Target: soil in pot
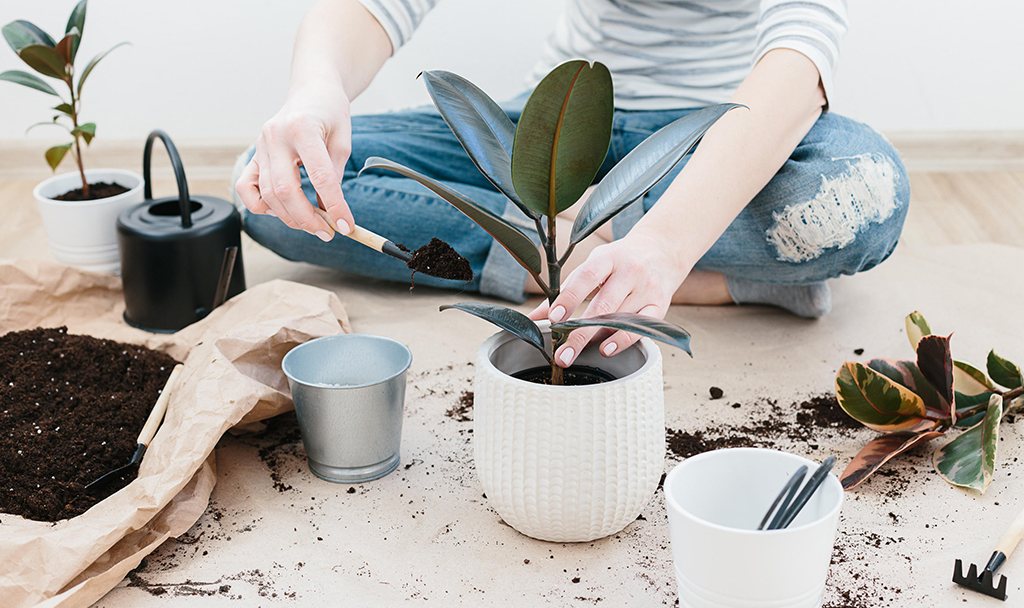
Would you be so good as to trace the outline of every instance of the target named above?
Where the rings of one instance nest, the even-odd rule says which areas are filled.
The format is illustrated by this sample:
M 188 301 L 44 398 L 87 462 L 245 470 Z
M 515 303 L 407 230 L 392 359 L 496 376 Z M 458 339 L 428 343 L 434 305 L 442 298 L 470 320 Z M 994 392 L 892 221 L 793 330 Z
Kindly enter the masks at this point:
M 471 281 L 474 276 L 469 262 L 459 254 L 446 242 L 434 237 L 429 243 L 412 252 L 412 259 L 407 262 L 407 266 L 414 271 L 438 278 L 462 281 Z M 395 244 L 399 248 L 407 253 L 411 251 L 402 244 Z
M 54 200 L 67 201 L 76 201 L 97 200 L 112 197 L 129 191 L 129 189 L 115 183 L 101 182 L 89 184 L 89 194 L 88 198 L 85 197 L 82 188 L 76 188 L 54 198 Z
M 563 370 L 564 386 L 581 386 L 599 384 L 617 379 L 613 375 L 598 368 L 580 365 L 575 365 Z M 547 385 L 551 384 L 551 366 L 541 366 L 524 370 L 511 374 L 512 377 L 534 383 Z
M 40 521 L 54 521 L 79 515 L 101 500 L 127 485 L 136 476 L 133 472 L 94 495 L 85 492 L 84 486 L 104 473 L 129 462 L 136 447 L 137 436 L 176 362 L 168 355 L 144 347 L 72 334 L 63 327 L 13 332 L 0 337 L 0 489 L 0 511 Z

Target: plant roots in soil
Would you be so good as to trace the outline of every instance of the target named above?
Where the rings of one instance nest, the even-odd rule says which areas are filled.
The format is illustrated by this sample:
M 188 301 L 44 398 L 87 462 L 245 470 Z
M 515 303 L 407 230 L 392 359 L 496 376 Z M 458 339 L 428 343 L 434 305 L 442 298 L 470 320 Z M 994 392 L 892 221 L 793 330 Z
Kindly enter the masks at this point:
M 97 200 L 112 197 L 129 191 L 129 189 L 115 183 L 101 182 L 89 184 L 90 189 L 88 198 L 84 197 L 82 188 L 76 188 L 54 198 L 54 200 L 67 201 L 74 201 Z

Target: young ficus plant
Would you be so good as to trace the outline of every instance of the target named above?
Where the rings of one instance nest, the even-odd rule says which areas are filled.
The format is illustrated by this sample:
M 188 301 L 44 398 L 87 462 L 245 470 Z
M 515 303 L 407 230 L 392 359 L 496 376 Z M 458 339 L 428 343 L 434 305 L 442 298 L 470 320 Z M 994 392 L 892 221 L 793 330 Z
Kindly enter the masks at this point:
M 917 311 L 905 318 L 907 335 L 917 355 L 916 360 L 873 359 L 866 364 L 846 362 L 836 377 L 836 393 L 841 407 L 852 417 L 870 428 L 885 433 L 866 445 L 854 458 L 842 475 L 842 484 L 847 490 L 857 486 L 892 458 L 942 435 L 954 428 L 966 429 L 951 441 L 935 450 L 933 457 L 934 469 L 950 484 L 985 491 L 993 477 L 1000 420 L 1012 410 L 1024 404 L 1024 378 L 1019 367 L 991 351 L 987 358 L 987 374 L 971 364 L 951 358 L 950 337 L 934 336 L 925 318 Z
M 95 135 L 96 126 L 93 122 L 81 123 L 80 118 L 82 88 L 86 80 L 101 60 L 115 48 L 128 43 L 122 42 L 94 57 L 80 73 L 76 70 L 75 60 L 84 30 L 87 5 L 87 0 L 82 0 L 74 8 L 68 20 L 64 37 L 58 42 L 44 31 L 32 23 L 22 20 L 13 21 L 2 28 L 3 35 L 9 45 L 28 66 L 41 75 L 61 81 L 68 87 L 67 99 L 45 81 L 34 74 L 18 70 L 10 70 L 0 73 L 0 79 L 22 85 L 59 98 L 60 103 L 52 108 L 57 113 L 51 120 L 33 124 L 28 130 L 40 125 L 56 125 L 66 129 L 72 138 L 71 142 L 50 147 L 44 154 L 47 162 L 54 172 L 70 150 L 75 160 L 81 177 L 83 199 L 89 199 L 89 184 L 86 180 L 81 151 L 81 141 L 90 144 Z
M 563 252 L 556 248 L 556 216 L 577 202 L 594 180 L 609 150 L 614 109 L 612 79 L 604 64 L 575 60 L 558 65 L 538 84 L 526 103 L 516 125 L 492 99 L 470 82 L 448 71 L 428 71 L 421 74 L 440 114 L 482 174 L 528 218 L 534 222 L 541 248 L 519 227 L 458 192 L 410 168 L 379 157 L 368 158 L 362 170 L 386 169 L 416 180 L 468 216 L 500 243 L 540 286 L 551 303 L 559 296 L 563 267 L 572 251 L 580 242 L 660 182 L 721 116 L 738 105 L 722 104 L 696 111 L 658 130 L 630 152 L 605 175 L 584 204 L 573 225 L 568 247 Z M 673 345 L 690 353 L 688 332 L 670 323 L 637 314 L 615 313 L 553 324 L 551 351 L 545 349 L 542 333 L 533 321 L 514 309 L 482 303 L 458 303 L 440 309 L 455 308 L 483 318 L 537 348 L 551 365 L 552 384 L 562 384 L 562 368 L 556 364 L 553 354 L 575 328 L 597 326 L 627 331 Z

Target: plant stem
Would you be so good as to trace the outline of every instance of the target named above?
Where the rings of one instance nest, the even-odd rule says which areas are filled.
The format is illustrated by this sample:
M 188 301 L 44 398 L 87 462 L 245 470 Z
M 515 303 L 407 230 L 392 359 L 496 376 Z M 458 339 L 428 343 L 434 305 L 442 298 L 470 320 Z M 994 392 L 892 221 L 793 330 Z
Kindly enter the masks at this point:
M 552 304 L 560 292 L 560 274 L 561 268 L 556 249 L 556 215 L 548 216 L 548 227 L 545 242 L 545 251 L 548 268 L 550 293 L 548 295 L 549 304 Z M 555 353 L 567 338 L 567 334 L 552 331 L 551 370 L 551 385 L 564 385 L 563 368 L 556 363 Z
M 1010 402 L 1020 397 L 1024 396 L 1024 385 L 999 394 L 1003 398 L 1004 408 L 1004 414 L 1008 411 Z M 957 413 L 958 421 L 980 413 L 987 411 L 988 405 L 989 404 L 985 403 Z M 947 425 L 951 421 L 948 418 L 944 421 Z
M 84 201 L 89 199 L 89 185 L 85 176 L 81 153 L 80 136 L 77 132 L 78 128 L 78 121 L 77 117 L 79 100 L 76 97 L 73 85 L 73 79 L 69 77 L 66 81 L 69 87 L 71 96 L 71 117 L 73 124 L 74 149 L 74 154 L 80 175 L 82 184 L 82 193 Z

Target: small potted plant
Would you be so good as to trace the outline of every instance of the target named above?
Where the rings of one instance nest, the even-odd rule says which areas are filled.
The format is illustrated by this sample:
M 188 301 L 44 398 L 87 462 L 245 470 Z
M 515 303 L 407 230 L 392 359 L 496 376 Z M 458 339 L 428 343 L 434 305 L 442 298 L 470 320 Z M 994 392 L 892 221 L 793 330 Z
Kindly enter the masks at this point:
M 74 7 L 67 24 L 64 36 L 59 42 L 31 22 L 15 20 L 1 28 L 4 38 L 19 57 L 39 75 L 58 80 L 67 87 L 66 96 L 35 74 L 11 69 L 0 74 L 0 79 L 28 87 L 57 98 L 52 119 L 31 126 L 56 125 L 67 131 L 72 141 L 50 147 L 45 153 L 46 161 L 54 172 L 69 153 L 77 165 L 77 171 L 52 177 L 38 184 L 34 191 L 54 257 L 59 262 L 99 272 L 118 272 L 119 258 L 115 228 L 117 216 L 124 209 L 143 200 L 143 179 L 135 172 L 113 169 L 84 169 L 81 143 L 89 145 L 95 136 L 96 123 L 80 121 L 82 86 L 101 60 L 121 43 L 97 55 L 79 71 L 76 67 L 76 58 L 85 25 L 87 0 L 83 0 Z
M 583 542 L 613 534 L 634 521 L 657 487 L 664 465 L 665 440 L 661 354 L 651 338 L 689 351 L 689 334 L 681 328 L 655 318 L 619 313 L 538 325 L 517 310 L 483 303 L 462 303 L 448 306 L 484 318 L 504 330 L 488 339 L 478 351 L 475 384 L 474 446 L 476 466 L 488 500 L 506 523 L 530 537 L 557 542 Z M 442 71 L 424 72 L 425 83 L 438 110 L 481 172 L 527 216 L 535 221 L 544 255 L 524 231 L 463 195 L 400 164 L 376 157 L 368 159 L 363 169 L 386 169 L 414 179 L 466 214 L 491 235 L 529 272 L 552 302 L 559 294 L 562 267 L 575 245 L 642 196 L 678 163 L 710 126 L 735 105 L 725 104 L 696 111 L 652 134 L 605 175 L 577 216 L 566 252 L 556 251 L 556 216 L 579 200 L 593 181 L 609 150 L 613 111 L 612 79 L 605 65 L 578 60 L 560 64 L 540 82 L 525 105 L 517 126 L 483 91 L 457 75 Z M 640 342 L 612 358 L 603 358 L 594 347 L 583 350 L 574 366 L 564 370 L 554 362 L 553 354 L 574 328 L 596 326 L 625 330 L 644 336 Z

